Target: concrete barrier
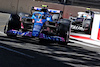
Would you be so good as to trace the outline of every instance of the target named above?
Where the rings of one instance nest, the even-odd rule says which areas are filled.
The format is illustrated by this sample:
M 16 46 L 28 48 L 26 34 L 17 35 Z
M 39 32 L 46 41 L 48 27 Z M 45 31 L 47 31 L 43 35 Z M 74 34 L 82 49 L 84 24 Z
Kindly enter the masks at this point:
M 30 13 L 30 10 L 32 6 L 41 7 L 42 4 L 45 4 L 49 6 L 48 8 L 54 9 L 58 9 L 63 10 L 62 7 L 64 6 L 60 4 L 56 4 L 47 2 L 36 1 L 32 1 L 28 0 L 30 1 L 24 0 L 21 0 L 19 1 L 18 12 L 23 12 Z M 24 3 L 22 2 L 24 1 Z
M 0 11 L 12 13 L 22 12 L 26 13 L 30 13 L 30 10 L 32 6 L 42 7 L 41 6 L 42 4 L 46 4 L 50 7 L 47 8 L 62 10 L 63 11 L 64 9 L 64 15 L 63 16 L 64 18 L 68 18 L 70 13 L 74 16 L 77 16 L 77 12 L 81 11 L 85 11 L 86 9 L 86 7 L 75 6 L 69 5 L 58 4 L 56 3 L 45 2 L 30 0 L 0 0 L 0 4 L 1 2 L 0 7 Z M 100 12 L 100 9 L 91 8 L 91 10 L 98 11 Z
M 0 11 L 12 13 L 16 13 L 18 0 L 0 0 Z

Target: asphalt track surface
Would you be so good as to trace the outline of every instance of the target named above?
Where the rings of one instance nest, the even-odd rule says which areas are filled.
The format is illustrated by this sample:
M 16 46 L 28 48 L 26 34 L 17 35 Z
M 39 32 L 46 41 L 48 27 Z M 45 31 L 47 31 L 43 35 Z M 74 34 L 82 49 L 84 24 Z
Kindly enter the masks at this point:
M 36 38 L 19 37 L 15 38 L 13 37 L 7 37 L 3 32 L 4 25 L 6 24 L 7 20 L 9 15 L 7 14 L 0 14 L 0 67 L 100 67 L 100 53 L 99 49 L 100 47 L 91 47 L 80 44 L 75 41 L 71 40 L 69 41 L 71 42 L 67 44 L 69 45 L 62 45 L 57 43 L 53 43 L 46 41 L 42 42 L 44 43 L 39 43 L 39 40 Z

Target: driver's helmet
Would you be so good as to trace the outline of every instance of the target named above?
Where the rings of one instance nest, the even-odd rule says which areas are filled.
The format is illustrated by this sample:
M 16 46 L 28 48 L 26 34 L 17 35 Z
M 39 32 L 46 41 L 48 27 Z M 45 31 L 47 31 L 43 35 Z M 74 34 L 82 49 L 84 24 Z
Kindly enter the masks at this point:
M 85 12 L 90 14 L 90 15 L 94 14 L 93 10 L 92 12 L 89 6 L 88 9 L 87 7 Z
M 87 13 L 90 13 L 90 9 L 91 10 L 89 6 L 88 9 L 87 7 L 85 12 Z
M 47 6 L 48 7 L 47 5 L 42 5 L 43 9 L 42 7 L 41 11 L 46 12 L 48 12 Z
M 88 8 L 85 9 L 88 11 L 90 11 L 91 10 L 89 6 Z
M 43 5 L 41 6 L 47 8 L 49 6 L 47 5 Z

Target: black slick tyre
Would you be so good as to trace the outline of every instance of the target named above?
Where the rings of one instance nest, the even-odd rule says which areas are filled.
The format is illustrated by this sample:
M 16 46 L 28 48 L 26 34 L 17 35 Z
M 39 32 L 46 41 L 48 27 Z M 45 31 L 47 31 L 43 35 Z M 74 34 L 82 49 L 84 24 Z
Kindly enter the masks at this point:
M 4 28 L 4 33 L 6 33 L 8 37 L 16 37 L 18 35 L 14 34 L 9 34 L 8 31 L 14 29 L 15 30 L 19 30 L 21 27 L 20 19 L 18 15 L 14 14 L 11 14 L 10 18 L 9 19 Z

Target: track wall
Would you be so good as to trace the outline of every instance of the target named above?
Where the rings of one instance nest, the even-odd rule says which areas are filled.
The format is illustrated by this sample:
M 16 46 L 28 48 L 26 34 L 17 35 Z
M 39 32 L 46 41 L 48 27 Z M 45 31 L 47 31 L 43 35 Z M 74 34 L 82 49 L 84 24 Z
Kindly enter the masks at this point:
M 74 16 L 77 16 L 77 12 L 80 11 L 85 11 L 86 9 L 86 7 L 75 6 L 69 5 L 65 5 L 54 3 L 47 2 L 43 2 L 31 0 L 0 0 L 0 4 L 1 2 L 0 7 L 0 11 L 11 13 L 15 13 L 13 14 L 20 12 L 30 13 L 30 10 L 32 6 L 42 7 L 41 6 L 42 4 L 46 4 L 50 7 L 47 8 L 62 10 L 63 11 L 64 10 L 63 18 L 64 16 L 64 18 L 68 18 L 70 13 Z M 100 9 L 91 8 L 91 10 L 98 11 L 100 12 Z

